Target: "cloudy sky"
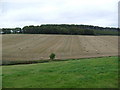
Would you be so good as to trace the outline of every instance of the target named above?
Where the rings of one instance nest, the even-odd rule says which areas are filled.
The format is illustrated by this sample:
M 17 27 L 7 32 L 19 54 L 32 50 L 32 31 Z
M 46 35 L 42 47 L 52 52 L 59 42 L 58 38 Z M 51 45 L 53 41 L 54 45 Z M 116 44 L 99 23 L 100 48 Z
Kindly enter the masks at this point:
M 93 25 L 107 27 L 117 27 L 118 25 L 118 1 L 120 0 L 0 0 L 0 28 L 8 28 L 21 27 L 21 28 L 27 25 L 33 25 L 50 24 L 78 24 Z

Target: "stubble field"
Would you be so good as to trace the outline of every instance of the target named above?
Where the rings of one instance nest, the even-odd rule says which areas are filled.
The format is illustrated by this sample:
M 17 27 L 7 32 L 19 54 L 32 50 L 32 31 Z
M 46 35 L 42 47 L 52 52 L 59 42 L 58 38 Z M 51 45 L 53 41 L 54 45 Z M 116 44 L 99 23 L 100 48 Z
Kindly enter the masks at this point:
M 80 58 L 93 57 L 110 56 L 117 56 L 118 54 L 118 36 L 90 36 L 72 35 L 50 35 L 32 34 L 12 34 L 8 35 L 2 35 L 2 60 L 12 60 L 10 61 L 19 60 L 40 60 L 49 59 L 49 55 L 52 53 L 55 53 L 56 55 L 56 59 L 71 59 Z

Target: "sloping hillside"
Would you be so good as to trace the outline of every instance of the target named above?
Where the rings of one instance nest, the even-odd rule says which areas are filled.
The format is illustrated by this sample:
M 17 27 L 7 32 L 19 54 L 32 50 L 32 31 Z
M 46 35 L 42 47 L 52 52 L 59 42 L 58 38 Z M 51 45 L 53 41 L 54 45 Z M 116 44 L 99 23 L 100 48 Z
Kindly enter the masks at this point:
M 118 36 L 90 36 L 72 35 L 50 35 L 32 34 L 12 34 L 8 35 L 3 35 L 2 40 L 3 47 L 2 48 L 2 57 L 3 61 L 6 60 L 36 60 L 49 59 L 49 55 L 52 53 L 55 53 L 56 55 L 56 59 L 63 59 L 80 58 L 91 57 L 108 56 L 113 56 L 118 54 Z

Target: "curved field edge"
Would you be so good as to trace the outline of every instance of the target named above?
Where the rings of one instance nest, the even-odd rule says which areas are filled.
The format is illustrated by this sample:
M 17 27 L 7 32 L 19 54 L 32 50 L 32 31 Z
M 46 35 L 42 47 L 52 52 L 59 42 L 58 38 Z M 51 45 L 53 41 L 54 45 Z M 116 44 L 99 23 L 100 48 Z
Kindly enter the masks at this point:
M 10 60 L 2 60 L 2 64 L 0 64 L 1 65 L 14 65 L 27 64 L 41 63 L 46 63 L 50 62 L 52 61 L 50 59 L 46 59 L 42 60 L 31 60 L 33 61 L 29 60 L 31 61 L 27 60 L 14 60 L 16 61 Z M 61 61 L 74 60 L 82 60 L 87 59 L 98 58 L 111 57 L 118 57 L 116 56 L 98 56 L 96 57 L 88 57 L 78 58 L 64 59 L 56 59 L 52 60 L 53 61 Z
M 72 60 L 57 62 L 52 61 L 52 62 L 47 63 L 43 63 L 24 65 L 2 66 L 3 71 L 2 75 L 3 79 L 3 88 L 118 88 L 118 57 L 106 57 L 102 58 L 95 58 L 87 59 L 81 60 L 83 59 L 76 60 Z

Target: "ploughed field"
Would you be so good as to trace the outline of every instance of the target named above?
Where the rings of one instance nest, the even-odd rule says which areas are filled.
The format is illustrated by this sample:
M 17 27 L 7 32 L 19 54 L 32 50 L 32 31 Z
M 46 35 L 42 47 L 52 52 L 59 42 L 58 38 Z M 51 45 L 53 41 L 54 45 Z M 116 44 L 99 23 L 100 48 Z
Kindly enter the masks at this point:
M 40 60 L 49 59 L 49 55 L 52 53 L 55 53 L 56 55 L 56 59 L 69 59 L 80 58 L 93 57 L 110 56 L 117 56 L 118 54 L 118 36 L 91 36 L 73 35 L 56 35 L 32 34 L 11 34 L 7 35 L 2 35 L 2 60 L 13 60 L 11 61 L 18 60 Z

